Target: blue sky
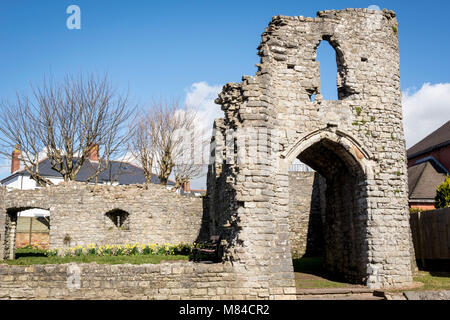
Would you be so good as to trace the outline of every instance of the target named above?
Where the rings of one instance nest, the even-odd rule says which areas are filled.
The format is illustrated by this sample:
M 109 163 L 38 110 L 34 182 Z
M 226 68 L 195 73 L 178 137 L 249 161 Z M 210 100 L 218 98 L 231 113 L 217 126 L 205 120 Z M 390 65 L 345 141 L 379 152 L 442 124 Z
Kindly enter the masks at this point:
M 57 75 L 80 70 L 108 71 L 114 80 L 124 86 L 130 85 L 131 91 L 144 100 L 156 95 L 183 95 L 185 89 L 195 82 L 202 81 L 212 84 L 223 84 L 230 81 L 239 81 L 242 74 L 254 74 L 257 61 L 256 48 L 260 41 L 260 36 L 273 14 L 314 16 L 318 10 L 352 7 L 368 7 L 371 3 L 397 11 L 400 26 L 399 31 L 401 55 L 402 84 L 404 88 L 419 87 L 425 82 L 447 82 L 450 69 L 450 59 L 445 59 L 450 49 L 450 43 L 445 40 L 450 29 L 448 19 L 436 17 L 437 12 L 450 12 L 450 2 L 445 1 L 278 1 L 122 1 L 88 0 L 84 1 L 44 0 L 39 1 L 11 0 L 0 0 L 0 36 L 2 43 L 0 54 L 0 66 L 3 74 L 0 80 L 0 95 L 4 95 L 26 87 L 28 81 L 40 81 L 44 72 L 52 72 Z M 65 9 L 72 4 L 80 5 L 82 15 L 82 30 L 68 30 L 65 23 L 68 16 Z
M 29 83 L 40 83 L 44 74 L 51 73 L 58 78 L 67 73 L 90 72 L 108 72 L 112 80 L 121 88 L 129 88 L 131 97 L 138 103 L 147 103 L 154 97 L 168 96 L 177 97 L 184 102 L 191 93 L 191 102 L 211 106 L 215 91 L 227 82 L 239 82 L 242 75 L 253 75 L 257 69 L 253 66 L 259 61 L 256 51 L 262 33 L 274 14 L 313 16 L 320 10 L 353 7 L 365 8 L 373 4 L 396 11 L 399 22 L 402 88 L 411 105 L 410 110 L 428 110 L 427 117 L 431 107 L 424 106 L 422 101 L 429 101 L 427 94 L 442 96 L 437 104 L 442 105 L 436 112 L 444 110 L 444 115 L 434 115 L 434 119 L 420 134 L 424 135 L 441 122 L 450 118 L 446 102 L 450 96 L 450 67 L 448 34 L 450 30 L 450 21 L 439 13 L 450 12 L 450 1 L 283 1 L 169 1 L 43 0 L 39 1 L 11 0 L 0 0 L 0 98 L 13 98 L 17 90 L 24 92 L 29 89 Z M 66 8 L 73 3 L 81 8 L 81 30 L 69 30 L 66 26 Z M 323 69 L 331 70 L 326 76 L 335 81 L 335 61 L 332 55 L 326 53 L 318 57 Z M 415 128 L 416 137 L 407 139 L 409 145 L 419 140 L 419 134 Z M 333 83 L 325 89 L 326 96 L 334 92 Z M 439 83 L 445 86 L 440 91 L 433 91 Z M 425 96 L 417 97 L 423 88 Z M 199 87 L 207 91 L 197 92 Z

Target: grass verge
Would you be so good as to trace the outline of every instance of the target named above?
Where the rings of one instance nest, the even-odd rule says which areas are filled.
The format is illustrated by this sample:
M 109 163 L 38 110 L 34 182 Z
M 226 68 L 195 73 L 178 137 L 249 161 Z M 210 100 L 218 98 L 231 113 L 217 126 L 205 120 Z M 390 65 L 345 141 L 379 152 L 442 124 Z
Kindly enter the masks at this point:
M 352 285 L 329 277 L 323 267 L 323 258 L 302 258 L 293 260 L 296 284 L 297 288 L 303 289 L 336 288 L 351 287 Z M 407 290 L 424 291 L 450 290 L 450 272 L 430 271 L 419 271 L 418 275 L 414 277 L 413 281 L 422 283 L 425 285 Z M 405 291 L 403 290 L 387 290 L 390 292 Z
M 421 282 L 425 285 L 415 290 L 450 290 L 450 272 L 426 271 L 419 271 L 418 275 L 414 277 L 414 281 Z

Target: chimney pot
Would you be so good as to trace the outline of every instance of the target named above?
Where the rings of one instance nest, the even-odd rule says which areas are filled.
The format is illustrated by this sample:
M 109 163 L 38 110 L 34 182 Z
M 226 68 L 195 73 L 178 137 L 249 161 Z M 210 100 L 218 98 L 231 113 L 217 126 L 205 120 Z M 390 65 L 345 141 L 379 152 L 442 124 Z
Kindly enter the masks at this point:
M 11 170 L 11 174 L 12 174 L 17 171 L 20 170 L 20 160 L 19 158 L 21 154 L 20 150 L 18 145 L 17 144 L 13 152 L 12 153 Z
M 88 157 L 90 161 L 93 161 L 98 162 L 99 158 L 99 145 L 97 144 L 93 144 L 95 145 L 92 145 L 89 151 Z

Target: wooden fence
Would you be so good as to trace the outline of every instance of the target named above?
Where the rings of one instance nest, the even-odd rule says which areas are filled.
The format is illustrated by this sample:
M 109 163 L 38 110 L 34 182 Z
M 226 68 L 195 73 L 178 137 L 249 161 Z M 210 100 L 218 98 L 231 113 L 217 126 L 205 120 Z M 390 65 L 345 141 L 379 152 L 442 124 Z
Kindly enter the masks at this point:
M 450 259 L 450 207 L 448 208 L 435 210 L 415 213 L 411 213 L 410 217 L 410 221 L 416 259 L 423 261 L 428 260 L 435 260 Z

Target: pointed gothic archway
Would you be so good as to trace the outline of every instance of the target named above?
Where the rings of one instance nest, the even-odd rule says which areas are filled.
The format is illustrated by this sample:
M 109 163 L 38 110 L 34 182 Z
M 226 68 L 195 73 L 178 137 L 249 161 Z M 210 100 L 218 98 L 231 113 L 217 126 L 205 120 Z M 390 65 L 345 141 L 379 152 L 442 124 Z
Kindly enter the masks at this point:
M 283 154 L 284 162 L 289 164 L 296 158 L 310 167 L 323 177 L 326 182 L 321 184 L 320 189 L 324 189 L 325 199 L 321 203 L 324 214 L 323 221 L 323 238 L 324 268 L 335 277 L 352 283 L 365 284 L 369 275 L 367 270 L 368 262 L 367 231 L 368 208 L 367 201 L 367 178 L 372 175 L 370 160 L 370 153 L 359 147 L 359 143 L 348 134 L 327 128 L 302 136 L 287 153 Z M 289 197 L 294 197 L 295 190 L 289 187 Z M 286 168 L 286 164 L 282 168 Z

